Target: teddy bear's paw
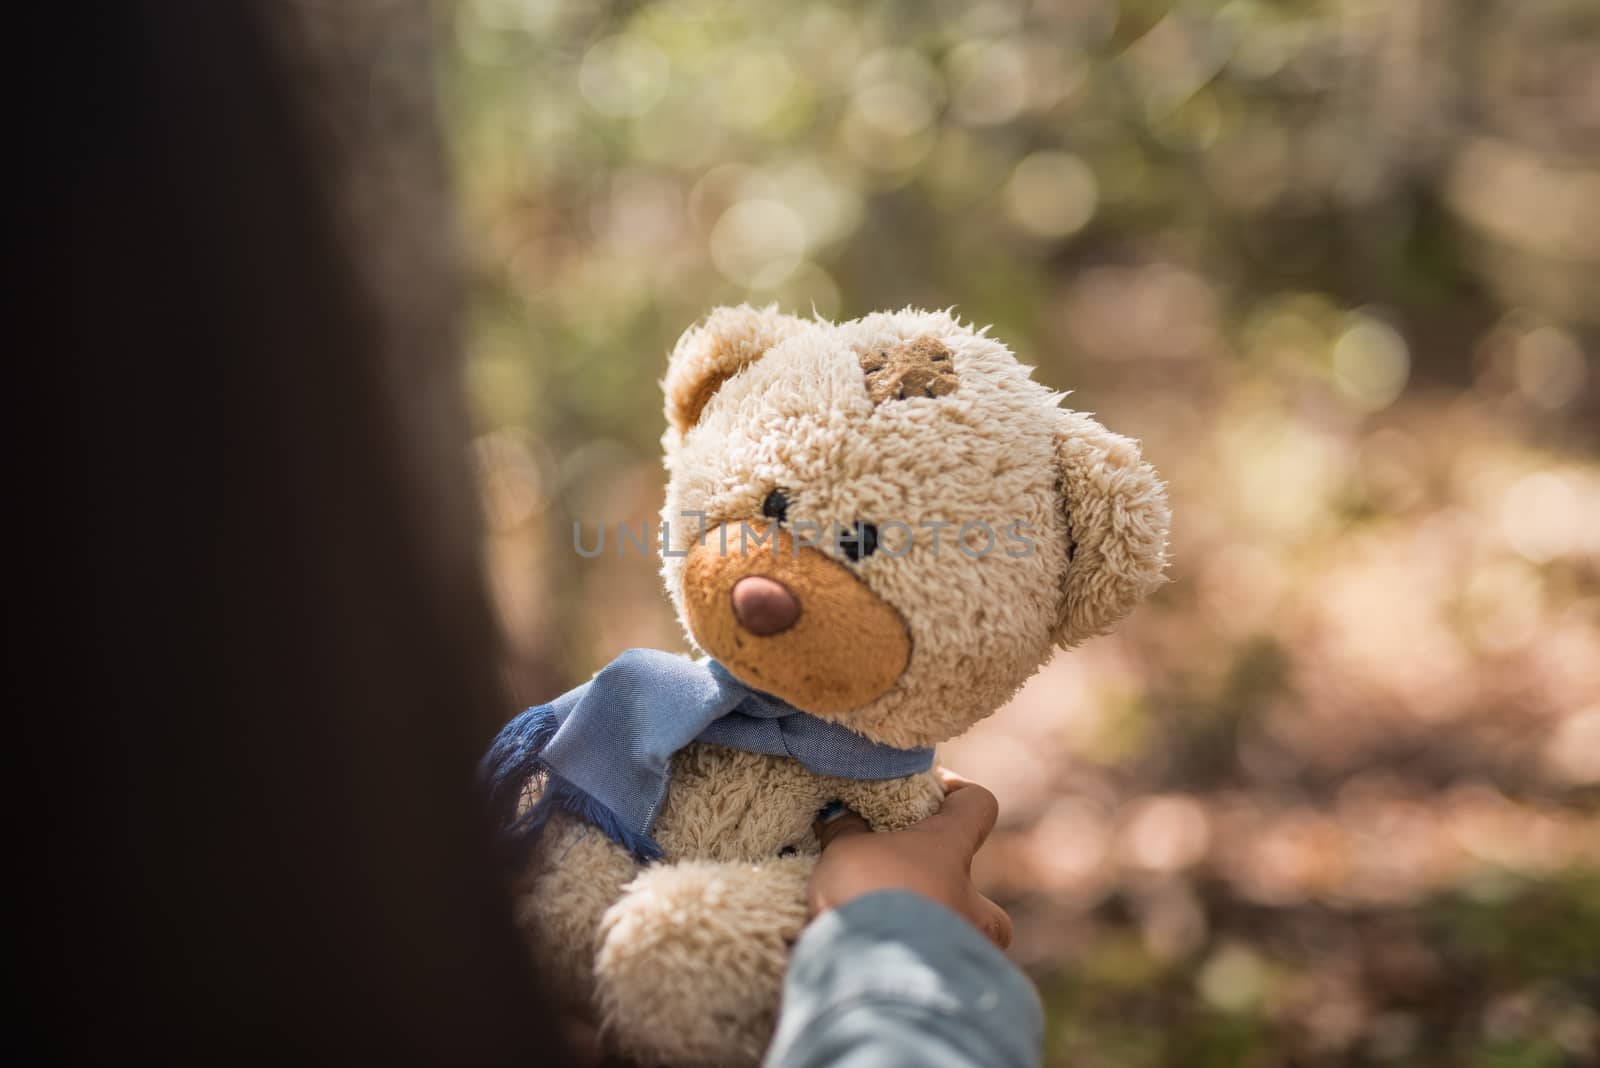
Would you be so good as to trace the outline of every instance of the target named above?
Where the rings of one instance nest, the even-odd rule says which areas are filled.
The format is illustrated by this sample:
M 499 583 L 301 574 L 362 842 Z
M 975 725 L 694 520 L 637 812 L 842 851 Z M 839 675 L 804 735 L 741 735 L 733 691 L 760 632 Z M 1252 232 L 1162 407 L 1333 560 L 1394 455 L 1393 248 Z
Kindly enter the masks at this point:
M 601 921 L 607 909 L 622 896 L 623 889 L 640 871 L 638 863 L 620 846 L 583 821 L 559 812 L 552 818 L 541 845 L 515 887 L 514 914 L 518 928 L 555 990 L 572 1005 L 587 1010 L 593 1001 L 593 966 L 601 941 Z
M 794 855 L 757 864 L 692 861 L 650 867 L 633 880 L 602 920 L 602 943 L 596 959 L 596 980 L 606 1042 L 622 1053 L 644 1063 L 729 1068 L 757 1065 L 773 1033 L 788 953 L 806 921 L 805 889 L 815 857 Z

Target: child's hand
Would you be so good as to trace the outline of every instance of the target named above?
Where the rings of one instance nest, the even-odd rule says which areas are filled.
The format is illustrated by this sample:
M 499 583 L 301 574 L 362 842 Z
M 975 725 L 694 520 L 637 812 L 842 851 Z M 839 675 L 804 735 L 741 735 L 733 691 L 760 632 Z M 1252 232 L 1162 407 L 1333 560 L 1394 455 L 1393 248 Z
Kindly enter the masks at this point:
M 1003 949 L 1011 942 L 1013 927 L 1007 912 L 979 892 L 970 877 L 971 862 L 996 822 L 999 805 L 991 792 L 942 768 L 937 770 L 947 795 L 940 810 L 912 827 L 896 832 L 872 833 L 864 820 L 852 811 L 815 826 L 823 851 L 809 884 L 809 907 L 814 915 L 878 890 L 900 889 L 918 893 L 960 914 Z

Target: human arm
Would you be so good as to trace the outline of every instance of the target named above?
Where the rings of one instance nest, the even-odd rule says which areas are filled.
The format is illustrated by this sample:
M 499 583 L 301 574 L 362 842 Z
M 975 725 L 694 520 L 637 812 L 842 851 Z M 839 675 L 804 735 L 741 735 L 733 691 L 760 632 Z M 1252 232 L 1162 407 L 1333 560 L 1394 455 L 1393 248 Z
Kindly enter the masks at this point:
M 795 945 L 787 971 L 778 1030 L 764 1062 L 767 1068 L 892 1068 L 918 1066 L 933 1068 L 1026 1068 L 1040 1063 L 1042 1014 L 1037 995 L 1025 977 L 995 947 L 1011 940 L 1010 918 L 971 885 L 970 860 L 993 825 L 996 809 L 991 793 L 947 775 L 948 798 L 940 812 L 907 830 L 873 835 L 857 817 L 847 815 L 820 830 L 824 852 L 810 883 L 811 907 L 818 914 Z

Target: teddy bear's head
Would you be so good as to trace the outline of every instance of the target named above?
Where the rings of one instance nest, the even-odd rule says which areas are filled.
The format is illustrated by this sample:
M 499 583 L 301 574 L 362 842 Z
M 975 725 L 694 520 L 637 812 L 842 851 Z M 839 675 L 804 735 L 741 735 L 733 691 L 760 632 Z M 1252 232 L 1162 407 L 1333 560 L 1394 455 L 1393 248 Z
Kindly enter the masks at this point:
M 1163 580 L 1168 513 L 1163 486 L 1133 442 L 1070 410 L 1000 343 L 942 313 L 908 310 L 837 324 L 742 307 L 718 309 L 678 341 L 664 381 L 667 417 L 664 581 L 694 643 L 748 684 L 886 744 L 907 747 L 947 740 L 1001 706 L 1053 650 L 1107 631 Z

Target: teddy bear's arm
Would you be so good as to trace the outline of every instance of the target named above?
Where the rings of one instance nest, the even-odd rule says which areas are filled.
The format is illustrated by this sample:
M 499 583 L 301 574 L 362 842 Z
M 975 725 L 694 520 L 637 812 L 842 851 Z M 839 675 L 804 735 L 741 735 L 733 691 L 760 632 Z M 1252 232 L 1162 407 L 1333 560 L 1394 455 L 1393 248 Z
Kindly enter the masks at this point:
M 621 899 L 604 914 L 595 981 L 602 1013 L 602 1033 L 609 1047 L 646 1064 L 753 1066 L 761 1059 L 775 1025 L 789 949 L 806 923 L 806 889 L 816 856 L 796 854 L 759 862 L 691 860 L 650 865 L 627 886 Z
M 937 811 L 943 801 L 944 791 L 931 771 L 899 779 L 868 781 L 839 780 L 839 799 L 877 830 L 900 830 L 915 823 Z
M 548 986 L 586 1016 L 594 1002 L 594 960 L 599 947 L 602 916 L 641 869 L 637 861 L 622 847 L 591 826 L 564 813 L 553 814 L 524 875 L 516 883 L 514 908 L 517 925 L 553 981 Z

